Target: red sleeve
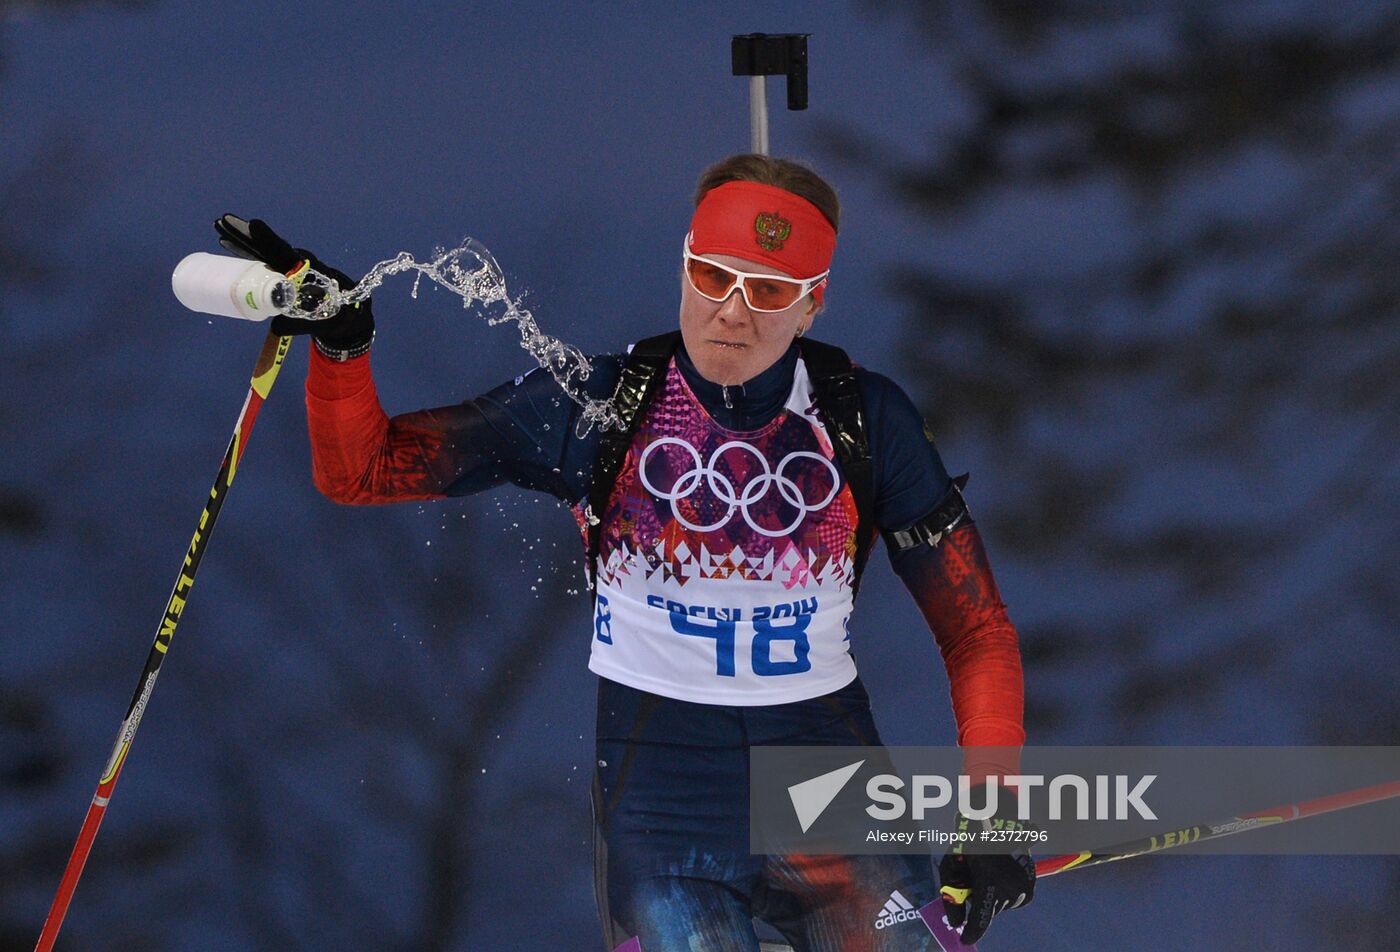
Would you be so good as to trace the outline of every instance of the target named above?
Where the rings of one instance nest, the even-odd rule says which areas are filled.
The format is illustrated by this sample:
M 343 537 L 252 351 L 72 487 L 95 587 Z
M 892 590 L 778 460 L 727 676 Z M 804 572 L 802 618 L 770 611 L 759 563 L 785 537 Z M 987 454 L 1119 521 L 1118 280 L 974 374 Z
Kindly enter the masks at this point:
M 450 453 L 444 452 L 448 432 L 434 411 L 422 411 L 389 418 L 380 405 L 371 372 L 369 354 L 340 363 L 329 359 L 312 347 L 306 387 L 307 413 L 314 483 L 325 496 L 339 503 L 368 504 L 440 498 L 456 474 Z
M 913 596 L 934 635 L 948 674 L 959 745 L 965 748 L 1002 748 L 985 751 L 968 750 L 966 773 L 1016 771 L 1016 753 L 1024 743 L 1023 710 L 1023 679 L 1017 635 L 1003 604 L 975 525 L 968 519 L 935 546 L 921 545 L 892 557 L 893 567 Z

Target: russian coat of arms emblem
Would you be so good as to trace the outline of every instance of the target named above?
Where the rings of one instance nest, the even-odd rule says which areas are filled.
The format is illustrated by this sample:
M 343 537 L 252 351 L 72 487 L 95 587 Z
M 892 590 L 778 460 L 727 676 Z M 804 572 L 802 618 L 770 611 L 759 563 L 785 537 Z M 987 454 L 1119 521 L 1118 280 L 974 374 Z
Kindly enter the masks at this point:
M 757 244 L 766 251 L 773 251 L 781 249 L 791 233 L 791 222 L 776 213 L 758 213 L 754 224 Z

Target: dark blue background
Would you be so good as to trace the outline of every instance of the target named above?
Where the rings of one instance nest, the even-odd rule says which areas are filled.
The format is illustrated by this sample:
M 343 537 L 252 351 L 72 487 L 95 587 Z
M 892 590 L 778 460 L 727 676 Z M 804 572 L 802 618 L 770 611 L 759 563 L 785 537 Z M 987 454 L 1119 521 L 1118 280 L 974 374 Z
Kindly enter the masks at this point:
M 0 4 L 0 302 L 7 384 L 3 410 L 4 633 L 0 650 L 0 947 L 31 948 L 239 407 L 261 329 L 184 312 L 169 293 L 168 272 L 186 252 L 215 249 L 210 222 L 225 211 L 258 218 L 352 274 L 403 249 L 422 255 L 471 234 L 492 249 L 546 331 L 596 353 L 675 324 L 678 254 L 699 169 L 748 145 L 747 81 L 728 75 L 731 33 L 811 31 L 811 110 L 784 112 L 780 81 L 771 93 L 773 151 L 810 159 L 839 186 L 845 212 L 828 305 L 815 333 L 901 381 L 935 421 L 948 468 L 975 472 L 969 495 L 1025 648 L 1032 743 L 1393 743 L 1397 495 L 1394 297 L 1377 297 L 1378 322 L 1342 347 L 1321 331 L 1300 363 L 1266 381 L 1269 354 L 1295 346 L 1263 326 L 1241 337 L 1260 346 L 1212 378 L 1188 350 L 1167 362 L 1167 375 L 1122 387 L 1094 374 L 1005 394 L 1012 418 L 968 424 L 927 353 L 974 354 L 977 376 L 996 380 L 1016 365 L 998 349 L 982 354 L 902 290 L 899 270 L 916 267 L 1000 287 L 1047 287 L 1041 327 L 1089 329 L 1098 341 L 1202 339 L 1201 314 L 1228 291 L 1267 309 L 1303 289 L 1338 312 L 1356 287 L 1303 268 L 1304 244 L 1195 266 L 1149 310 L 1133 299 L 1078 309 L 1064 291 L 1132 250 L 1170 244 L 1205 216 L 1266 236 L 1283 221 L 1380 223 L 1373 286 L 1392 291 L 1399 68 L 1329 94 L 1328 149 L 1300 158 L 1285 116 L 1262 116 L 1258 139 L 1177 177 L 1159 176 L 1156 207 L 1108 171 L 1069 183 L 1017 179 L 1017 161 L 1054 147 L 1055 128 L 1001 138 L 1000 188 L 930 212 L 877 172 L 939 163 L 983 108 L 966 66 L 984 55 L 1022 90 L 1065 88 L 1111 61 L 1154 63 L 1208 39 L 1178 29 L 1189 5 L 1150 5 L 1098 35 L 1068 31 L 992 55 L 975 25 L 993 5 L 895 4 L 553 4 L 510 5 Z M 264 412 L 60 942 L 60 949 L 593 949 L 597 944 L 587 854 L 592 689 L 576 532 L 567 512 L 513 490 L 442 504 L 350 512 L 321 499 L 309 483 L 299 344 Z M 983 948 L 1299 948 L 1393 948 L 1394 859 L 1180 858 L 1165 855 L 1044 881 L 1034 906 L 999 923 Z M 529 368 L 509 329 L 489 329 L 446 296 L 397 280 L 377 293 L 376 379 L 390 413 L 460 400 Z M 852 631 L 888 743 L 953 742 L 942 668 L 922 620 L 877 555 Z M 1384 4 L 1248 3 L 1207 24 L 1211 41 L 1268 30 L 1395 39 Z M 1225 545 L 1206 595 L 1181 582 L 1196 562 L 1189 543 L 1177 575 L 1134 560 L 1135 544 L 1164 530 Z M 1080 469 L 1118 474 L 1110 508 L 1059 529 L 1051 476 Z M 1088 523 L 1112 538 L 1099 549 L 1056 546 Z M 1092 163 L 1098 151 L 1069 136 L 1065 159 Z

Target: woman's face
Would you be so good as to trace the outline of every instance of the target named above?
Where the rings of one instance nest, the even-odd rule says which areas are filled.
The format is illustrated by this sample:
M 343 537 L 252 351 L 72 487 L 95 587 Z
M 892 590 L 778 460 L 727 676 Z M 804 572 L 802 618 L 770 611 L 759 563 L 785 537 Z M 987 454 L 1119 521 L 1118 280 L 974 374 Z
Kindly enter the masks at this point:
M 742 384 L 763 372 L 782 356 L 800 329 L 809 327 L 819 308 L 810 293 L 788 308 L 777 312 L 751 312 L 738 285 L 723 302 L 712 301 L 697 292 L 682 269 L 679 324 L 686 349 L 696 368 L 705 379 L 721 385 Z M 709 259 L 740 271 L 788 277 L 776 268 L 730 255 L 708 255 Z

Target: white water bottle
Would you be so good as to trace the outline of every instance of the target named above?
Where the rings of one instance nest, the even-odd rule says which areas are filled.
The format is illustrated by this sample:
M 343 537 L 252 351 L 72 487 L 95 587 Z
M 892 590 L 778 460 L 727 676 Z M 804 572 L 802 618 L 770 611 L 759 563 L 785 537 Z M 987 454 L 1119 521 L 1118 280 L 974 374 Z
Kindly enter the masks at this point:
M 235 257 L 196 252 L 185 257 L 175 268 L 171 278 L 172 290 L 182 305 L 197 312 L 256 321 L 262 321 L 290 310 L 296 302 L 297 288 L 292 281 L 261 263 Z

